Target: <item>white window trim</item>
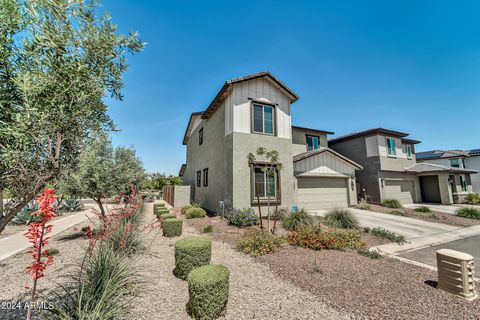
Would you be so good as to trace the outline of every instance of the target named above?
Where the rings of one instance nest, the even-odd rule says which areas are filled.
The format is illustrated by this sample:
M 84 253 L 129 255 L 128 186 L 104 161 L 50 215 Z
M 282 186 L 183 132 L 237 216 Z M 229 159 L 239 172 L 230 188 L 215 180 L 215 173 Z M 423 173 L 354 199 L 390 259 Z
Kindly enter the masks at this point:
M 252 102 L 251 113 L 252 111 L 252 118 L 251 122 L 252 128 L 251 132 L 257 134 L 259 134 L 271 136 L 276 136 L 276 125 L 275 121 L 276 117 L 276 110 L 275 106 L 267 104 L 264 104 L 256 102 Z M 265 107 L 269 107 L 272 108 L 272 133 L 266 133 L 265 130 L 265 120 L 264 116 L 265 112 Z M 257 131 L 255 129 L 255 114 L 254 109 L 255 111 L 255 106 L 259 106 L 262 107 L 262 126 L 263 132 Z
M 263 173 L 264 181 L 264 192 L 265 196 L 260 196 L 259 198 L 262 200 L 266 200 L 268 199 L 267 192 L 267 173 L 265 172 L 261 172 Z M 274 175 L 274 180 L 275 184 L 274 189 L 274 196 L 270 196 L 271 201 L 272 200 L 276 199 L 277 195 L 277 182 L 278 184 L 277 177 L 277 173 L 275 170 Z M 255 170 L 254 169 L 254 174 L 256 174 Z

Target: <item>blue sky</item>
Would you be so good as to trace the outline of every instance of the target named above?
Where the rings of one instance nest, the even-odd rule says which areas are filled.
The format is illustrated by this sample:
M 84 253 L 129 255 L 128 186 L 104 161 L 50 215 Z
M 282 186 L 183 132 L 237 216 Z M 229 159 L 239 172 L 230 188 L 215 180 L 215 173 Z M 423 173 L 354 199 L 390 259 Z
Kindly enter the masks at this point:
M 113 135 L 114 144 L 134 145 L 147 170 L 176 174 L 185 159 L 185 148 L 181 143 L 190 113 L 204 109 L 227 79 L 268 69 L 295 91 L 301 98 L 292 108 L 292 124 L 334 131 L 338 135 L 379 126 L 411 133 L 412 138 L 422 140 L 416 151 L 453 148 L 466 149 L 479 148 L 480 88 L 480 1 L 201 1 L 109 0 L 103 2 L 104 9 L 112 13 L 112 18 L 122 32 L 137 30 L 148 45 L 144 52 L 129 58 L 130 69 L 125 76 L 124 102 L 108 101 L 111 116 L 122 131 Z

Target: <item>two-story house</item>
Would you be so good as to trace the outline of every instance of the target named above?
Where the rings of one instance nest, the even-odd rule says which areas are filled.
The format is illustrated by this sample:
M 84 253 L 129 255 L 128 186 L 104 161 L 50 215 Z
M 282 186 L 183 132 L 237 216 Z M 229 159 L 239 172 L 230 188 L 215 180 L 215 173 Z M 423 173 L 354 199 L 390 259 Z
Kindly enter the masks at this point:
M 460 201 L 457 196 L 456 190 L 461 177 L 465 177 L 467 188 L 471 188 L 470 175 L 473 171 L 461 168 L 425 163 L 417 163 L 414 146 L 421 141 L 407 138 L 410 134 L 402 132 L 380 128 L 374 128 L 338 137 L 328 141 L 329 146 L 333 149 L 365 167 L 356 174 L 359 192 L 360 196 L 368 199 L 378 204 L 387 198 L 397 199 L 404 204 L 419 202 L 428 202 L 448 204 Z
M 473 170 L 480 172 L 480 149 L 474 149 L 472 150 L 436 150 L 421 152 L 417 153 L 417 162 L 422 162 L 441 165 Z M 454 184 L 455 188 L 454 192 L 460 194 L 469 193 L 467 176 L 463 175 L 459 175 L 459 181 Z M 470 178 L 473 192 L 480 193 L 480 173 L 471 173 Z
M 289 208 L 293 206 L 304 207 L 312 209 L 337 206 L 351 205 L 356 204 L 355 171 L 361 169 L 359 165 L 327 147 L 327 135 L 331 132 L 291 126 L 292 105 L 300 98 L 289 88 L 267 71 L 227 80 L 205 111 L 192 113 L 189 120 L 183 141 L 186 146 L 186 162 L 180 171 L 184 184 L 191 186 L 191 199 L 212 212 L 218 208 L 220 201 L 226 201 L 236 208 L 256 207 L 258 199 L 264 207 L 270 197 L 271 204 Z M 282 168 L 271 175 L 262 171 L 261 166 L 265 164 L 265 159 L 258 158 L 254 166 L 248 160 L 248 153 L 255 153 L 259 147 L 278 151 Z

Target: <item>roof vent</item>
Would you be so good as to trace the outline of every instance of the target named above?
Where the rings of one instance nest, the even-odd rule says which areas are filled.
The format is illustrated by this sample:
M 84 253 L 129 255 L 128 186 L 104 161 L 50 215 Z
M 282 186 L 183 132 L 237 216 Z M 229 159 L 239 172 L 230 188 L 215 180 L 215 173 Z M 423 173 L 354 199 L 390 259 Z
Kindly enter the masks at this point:
M 467 300 L 473 300 L 478 297 L 475 286 L 474 277 L 474 261 L 471 255 L 457 251 L 448 249 L 440 249 L 436 253 L 438 272 L 438 288 L 439 288 L 459 296 Z

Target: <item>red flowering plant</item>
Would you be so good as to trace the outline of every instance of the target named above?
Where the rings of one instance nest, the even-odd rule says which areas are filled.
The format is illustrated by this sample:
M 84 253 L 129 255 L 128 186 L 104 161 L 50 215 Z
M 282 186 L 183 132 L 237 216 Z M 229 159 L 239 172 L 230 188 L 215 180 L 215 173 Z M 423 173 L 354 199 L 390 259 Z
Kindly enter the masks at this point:
M 57 215 L 54 212 L 53 203 L 56 201 L 57 197 L 54 189 L 45 188 L 43 192 L 38 197 L 38 201 L 39 209 L 31 214 L 34 222 L 28 225 L 25 236 L 34 247 L 26 252 L 30 254 L 34 261 L 31 265 L 26 268 L 26 272 L 32 277 L 33 281 L 32 296 L 31 295 L 32 302 L 35 301 L 35 297 L 37 286 L 37 281 L 45 276 L 45 269 L 53 263 L 54 257 L 49 255 L 49 254 L 45 247 L 49 242 L 48 234 L 51 233 L 53 226 L 47 223 Z M 28 310 L 27 320 L 31 318 L 31 307 Z

